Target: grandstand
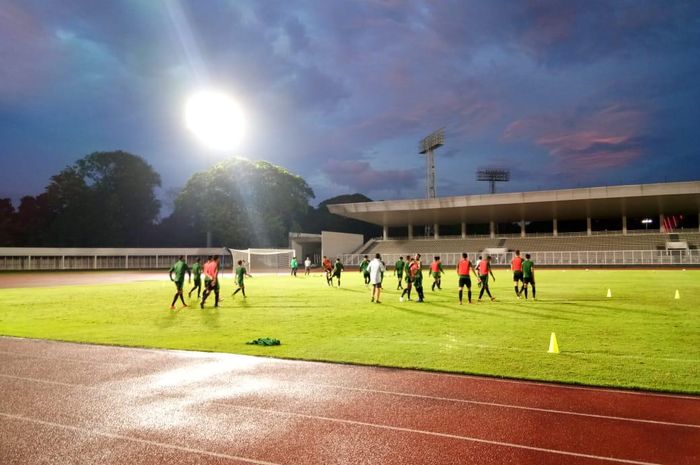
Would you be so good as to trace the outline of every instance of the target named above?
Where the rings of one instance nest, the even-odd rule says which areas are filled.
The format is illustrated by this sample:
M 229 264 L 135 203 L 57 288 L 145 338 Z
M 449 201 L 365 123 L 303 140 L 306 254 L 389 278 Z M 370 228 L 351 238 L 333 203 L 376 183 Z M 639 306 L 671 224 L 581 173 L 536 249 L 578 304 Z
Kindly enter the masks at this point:
M 684 182 L 627 186 L 452 197 L 433 199 L 402 200 L 329 205 L 333 213 L 383 226 L 383 237 L 371 240 L 352 253 L 343 255 L 347 264 L 354 265 L 362 254 L 382 253 L 388 263 L 406 253 L 419 253 L 430 256 L 439 254 L 446 264 L 453 264 L 461 252 L 476 254 L 487 253 L 493 256 L 495 263 L 507 263 L 514 250 L 531 253 L 540 264 L 567 265 L 700 265 L 700 231 L 698 223 L 700 208 L 700 182 Z M 592 226 L 595 221 L 619 222 L 619 229 L 596 231 Z M 528 233 L 526 226 L 532 222 L 550 225 L 547 232 Z M 578 231 L 560 232 L 561 221 L 586 225 Z M 499 224 L 507 226 L 515 224 L 521 231 L 517 234 L 498 234 Z M 440 236 L 440 230 L 459 225 L 462 233 L 458 236 Z M 389 237 L 389 227 L 404 229 L 409 235 L 402 237 Z M 488 235 L 469 235 L 468 231 L 488 224 Z M 650 229 L 632 230 L 627 227 L 630 223 L 636 225 L 653 223 L 657 227 Z M 434 233 L 428 237 L 413 235 L 426 224 Z

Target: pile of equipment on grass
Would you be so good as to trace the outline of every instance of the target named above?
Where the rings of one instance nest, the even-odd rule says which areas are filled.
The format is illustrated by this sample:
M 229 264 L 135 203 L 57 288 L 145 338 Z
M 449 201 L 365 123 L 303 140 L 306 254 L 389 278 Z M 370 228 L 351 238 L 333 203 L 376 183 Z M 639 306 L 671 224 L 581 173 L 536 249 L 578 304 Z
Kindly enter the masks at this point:
M 245 344 L 253 345 L 272 346 L 281 345 L 281 343 L 278 339 L 272 338 L 258 338 L 258 339 L 251 341 L 250 341 Z

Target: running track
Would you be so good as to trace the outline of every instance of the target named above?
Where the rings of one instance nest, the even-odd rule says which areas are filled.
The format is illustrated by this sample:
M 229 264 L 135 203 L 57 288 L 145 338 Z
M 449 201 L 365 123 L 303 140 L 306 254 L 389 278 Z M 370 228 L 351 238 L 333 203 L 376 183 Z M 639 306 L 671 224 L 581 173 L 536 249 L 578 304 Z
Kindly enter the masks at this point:
M 403 464 L 695 464 L 700 463 L 700 397 L 678 396 L 513 381 L 413 371 L 281 360 L 224 354 L 134 349 L 9 338 L 0 338 L 0 464 L 13 464 L 302 464 Z

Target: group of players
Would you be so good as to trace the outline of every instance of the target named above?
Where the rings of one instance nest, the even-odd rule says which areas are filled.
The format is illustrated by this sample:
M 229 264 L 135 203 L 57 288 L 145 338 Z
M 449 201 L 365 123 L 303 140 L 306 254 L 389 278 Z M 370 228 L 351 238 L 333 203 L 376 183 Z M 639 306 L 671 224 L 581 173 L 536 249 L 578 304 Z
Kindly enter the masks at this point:
M 170 307 L 174 310 L 178 297 L 185 308 L 189 306 L 184 302 L 183 291 L 185 274 L 188 274 L 190 283 L 194 274 L 194 285 L 187 295 L 191 299 L 193 291 L 197 290 L 197 299 L 201 297 L 200 308 L 203 309 L 208 296 L 213 292 L 215 296 L 214 307 L 218 307 L 220 300 L 220 287 L 219 283 L 220 261 L 219 256 L 209 256 L 203 266 L 199 257 L 190 269 L 181 255 L 169 270 L 170 279 L 175 283 L 177 290 Z M 471 262 L 467 253 L 462 253 L 462 258 L 457 264 L 459 305 L 463 305 L 463 289 L 467 288 L 468 303 L 472 303 L 472 292 L 471 273 L 476 277 L 480 289 L 478 300 L 481 301 L 484 293 L 493 301 L 489 286 L 489 276 L 495 283 L 495 277 L 491 269 L 491 256 L 479 256 L 475 263 Z M 398 301 L 403 302 L 405 297 L 410 301 L 413 288 L 418 296 L 417 302 L 424 302 L 423 277 L 420 253 L 413 256 L 407 255 L 405 262 L 402 255 L 394 265 L 394 274 L 398 279 L 397 290 L 403 290 Z M 524 260 L 517 249 L 511 263 L 515 294 L 519 300 L 523 295 L 528 300 L 528 286 L 532 287 L 532 299 L 536 298 L 534 264 L 528 253 Z M 366 286 L 372 286 L 372 302 L 380 303 L 382 284 L 386 267 L 378 252 L 371 262 L 366 254 L 359 266 Z M 333 287 L 333 280 L 337 279 L 337 287 L 341 286 L 341 277 L 344 266 L 338 257 L 334 263 L 325 255 L 322 264 L 328 286 Z M 444 269 L 439 256 L 435 256 L 430 266 L 430 273 L 433 278 L 432 291 L 441 290 Z M 247 271 L 242 260 L 238 260 L 235 272 L 235 282 L 237 286 L 234 296 L 240 291 L 245 299 L 245 277 L 252 277 Z M 298 263 L 295 256 L 289 264 L 295 277 Z M 311 262 L 308 256 L 304 263 L 307 276 L 310 272 Z M 204 275 L 204 290 L 202 291 L 201 275 Z
M 463 289 L 467 288 L 468 303 L 472 303 L 471 279 L 470 274 L 474 274 L 480 288 L 478 299 L 480 302 L 485 292 L 491 300 L 495 300 L 491 293 L 489 286 L 489 276 L 495 283 L 495 277 L 491 269 L 491 256 L 479 256 L 475 264 L 471 262 L 467 253 L 462 253 L 462 257 L 455 267 L 459 278 L 459 304 L 463 305 Z M 406 260 L 401 256 L 394 265 L 394 274 L 398 279 L 397 290 L 403 290 L 399 299 L 402 303 L 405 297 L 410 301 L 413 288 L 418 296 L 417 302 L 424 302 L 425 298 L 423 287 L 423 276 L 421 260 L 421 254 L 406 255 Z M 511 268 L 513 272 L 514 290 L 518 300 L 524 295 L 528 299 L 528 284 L 532 289 L 532 298 L 536 299 L 536 293 L 534 273 L 534 263 L 527 253 L 524 260 L 520 255 L 520 251 L 516 250 L 515 255 L 511 262 Z M 366 286 L 372 285 L 372 301 L 380 302 L 375 297 L 376 290 L 381 288 L 385 267 L 380 254 L 376 254 L 375 259 L 371 261 L 366 254 L 359 266 Z M 335 277 L 340 288 L 341 273 L 345 268 L 338 257 L 333 265 L 329 258 L 324 255 L 322 265 L 328 286 L 332 286 Z M 432 291 L 441 290 L 442 278 L 444 269 L 439 256 L 435 256 L 433 261 L 430 265 L 430 273 L 433 278 Z M 376 260 L 382 264 L 381 275 L 378 279 L 374 278 L 372 265 Z M 406 287 L 402 286 L 405 280 Z
M 200 309 L 203 309 L 206 301 L 210 294 L 213 292 L 215 296 L 215 302 L 214 307 L 218 307 L 220 300 L 220 285 L 219 281 L 220 267 L 220 256 L 209 256 L 206 261 L 202 266 L 200 258 L 197 258 L 194 264 L 190 268 L 183 256 L 180 256 L 176 262 L 172 265 L 169 271 L 170 280 L 175 284 L 177 290 L 174 296 L 170 307 L 173 311 L 179 297 L 184 307 L 188 307 L 184 300 L 183 293 L 185 274 L 189 277 L 188 281 L 191 283 L 194 277 L 193 288 L 188 292 L 188 297 L 192 299 L 192 294 L 196 289 L 198 301 L 201 295 Z M 252 277 L 247 271 L 242 260 L 238 260 L 235 272 L 235 281 L 237 288 L 233 293 L 234 297 L 240 291 L 245 299 L 246 298 L 244 281 L 245 277 Z M 202 275 L 204 275 L 204 288 L 202 291 Z

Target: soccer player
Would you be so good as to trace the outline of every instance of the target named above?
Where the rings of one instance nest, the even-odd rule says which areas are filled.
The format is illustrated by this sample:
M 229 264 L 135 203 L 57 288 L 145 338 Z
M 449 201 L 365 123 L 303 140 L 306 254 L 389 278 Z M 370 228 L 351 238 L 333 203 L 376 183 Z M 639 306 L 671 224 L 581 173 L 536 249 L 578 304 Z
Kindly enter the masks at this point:
M 520 255 L 520 250 L 516 250 L 513 258 L 511 262 L 511 270 L 513 271 L 514 291 L 519 300 L 521 298 L 520 293 L 521 295 L 522 287 L 519 291 L 518 286 L 519 281 L 524 287 L 523 280 L 523 270 L 522 263 L 523 265 L 523 260 Z
M 396 275 L 398 279 L 398 284 L 396 289 L 398 290 L 403 289 L 402 283 L 404 270 L 404 263 L 403 258 L 401 255 L 397 261 L 396 260 L 394 271 L 394 275 Z
M 203 309 L 206 300 L 212 291 L 215 293 L 215 303 L 214 307 L 218 309 L 220 287 L 218 279 L 220 258 L 216 256 L 206 263 L 203 268 L 205 277 L 205 289 L 202 295 L 202 300 L 200 304 L 200 308 Z
M 369 263 L 370 263 L 367 255 L 365 255 L 362 261 L 359 266 L 359 271 L 363 274 L 364 282 L 366 287 L 369 285 L 370 281 L 370 274 L 368 269 Z
M 487 255 L 485 259 L 482 259 L 479 263 L 479 267 L 478 269 L 481 288 L 478 300 L 480 301 L 485 291 L 493 302 L 496 299 L 491 295 L 488 283 L 489 273 L 495 282 L 495 277 L 492 272 L 490 263 L 491 261 L 491 256 Z
M 344 269 L 344 267 L 340 260 L 340 258 L 336 258 L 336 261 L 333 268 L 333 272 L 330 278 L 330 284 L 332 287 L 332 281 L 334 277 L 336 277 L 338 281 L 338 287 L 340 287 L 341 283 L 341 274 Z
M 188 266 L 184 260 L 184 256 L 180 256 L 178 260 L 170 267 L 169 274 L 170 280 L 174 282 L 177 290 L 171 304 L 171 310 L 175 310 L 175 304 L 179 296 L 184 308 L 189 306 L 184 301 L 183 295 L 184 277 L 185 273 L 189 274 L 189 279 L 191 282 L 191 273 Z M 175 275 L 175 279 L 173 279 L 173 272 Z
M 242 292 L 243 297 L 246 298 L 244 280 L 244 276 L 252 277 L 249 273 L 248 275 L 246 268 L 245 268 L 242 260 L 237 261 L 238 266 L 235 271 L 237 288 L 232 295 L 235 296 L 239 291 Z
M 419 298 L 418 298 L 417 302 L 424 302 L 424 295 L 423 291 L 422 282 L 423 277 L 422 272 L 420 259 L 421 255 L 416 253 L 416 256 L 412 263 L 411 268 L 411 272 L 413 283 Z
M 380 299 L 381 290 L 382 286 L 383 274 L 386 268 L 385 265 L 381 259 L 381 256 L 378 252 L 368 266 L 368 271 L 370 275 L 370 282 L 372 285 L 372 293 L 371 302 L 381 303 L 379 299 Z
M 471 271 L 477 279 L 479 279 L 478 275 L 474 267 L 469 260 L 467 253 L 462 253 L 462 258 L 457 265 L 456 270 L 459 277 L 459 304 L 463 305 L 463 289 L 466 285 L 467 288 L 468 302 L 472 304 L 472 297 L 470 273 Z
M 523 271 L 523 289 L 526 301 L 528 298 L 528 284 L 531 284 L 532 288 L 532 292 L 533 300 L 536 300 L 536 293 L 534 273 L 534 262 L 530 260 L 530 254 L 526 254 L 525 257 L 526 258 L 522 265 Z
M 297 258 L 295 256 L 291 259 L 290 263 L 291 271 L 291 275 L 295 277 L 297 276 L 298 264 Z
M 410 275 L 410 266 L 412 258 L 410 254 L 406 254 L 406 260 L 404 264 L 404 279 L 408 285 Z M 410 297 L 410 292 L 409 295 Z
M 309 276 L 311 271 L 311 267 L 312 263 L 310 258 L 311 257 L 307 256 L 304 262 L 305 270 L 305 276 Z
M 192 292 L 197 288 L 197 299 L 201 298 L 200 297 L 201 289 L 201 276 L 203 268 L 202 267 L 200 258 L 197 258 L 194 264 L 191 269 L 191 275 L 194 275 L 194 284 L 192 289 L 188 292 L 188 297 L 191 298 Z
M 332 286 L 332 280 L 331 276 L 333 267 L 332 263 L 328 257 L 324 256 L 323 257 L 322 266 L 325 272 L 325 276 L 327 281 L 328 286 Z
M 432 275 L 434 280 L 432 285 L 431 290 L 434 291 L 436 286 L 441 291 L 441 275 L 444 271 L 441 261 L 439 256 L 434 256 L 434 260 L 431 264 L 431 269 Z
M 411 301 L 411 294 L 413 279 L 411 273 L 411 267 L 414 261 L 413 257 L 407 257 L 404 268 L 405 273 L 406 277 L 405 276 L 406 282 L 406 286 L 403 291 L 400 298 L 400 302 L 403 302 L 404 295 L 407 295 L 408 300 Z

